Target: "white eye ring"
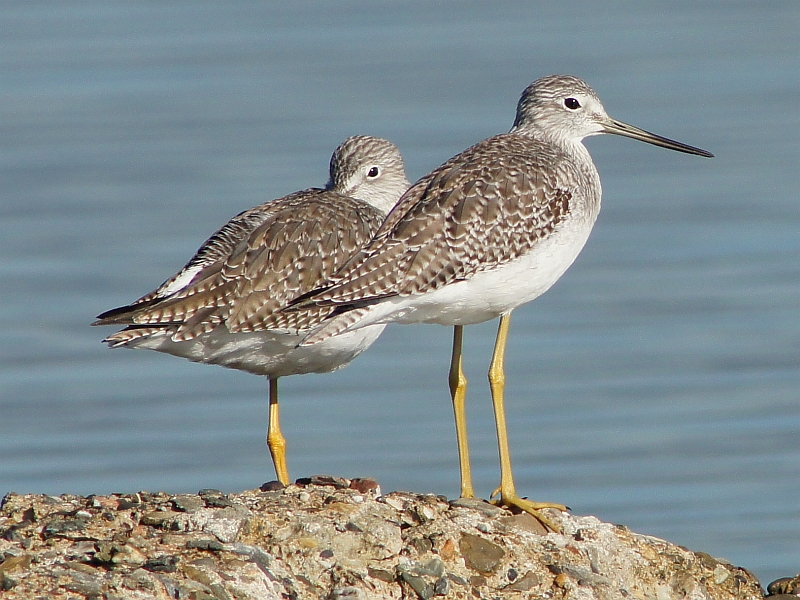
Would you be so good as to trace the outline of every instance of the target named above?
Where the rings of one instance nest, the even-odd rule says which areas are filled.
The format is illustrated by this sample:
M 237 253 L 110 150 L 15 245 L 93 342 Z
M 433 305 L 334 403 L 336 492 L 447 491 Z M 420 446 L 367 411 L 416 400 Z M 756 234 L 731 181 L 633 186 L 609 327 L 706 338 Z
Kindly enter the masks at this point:
M 367 174 L 367 178 L 373 179 L 377 178 L 380 174 L 380 170 L 378 166 L 372 166 L 369 170 Z

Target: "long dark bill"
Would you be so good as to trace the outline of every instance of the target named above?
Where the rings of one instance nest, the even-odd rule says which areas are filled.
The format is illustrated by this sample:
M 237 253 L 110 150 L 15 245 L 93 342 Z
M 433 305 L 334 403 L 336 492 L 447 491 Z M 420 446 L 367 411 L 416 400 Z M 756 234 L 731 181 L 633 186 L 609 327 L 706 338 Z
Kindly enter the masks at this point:
M 713 154 L 702 149 L 684 144 L 649 132 L 616 120 L 610 119 L 603 123 L 603 132 L 627 137 L 669 149 L 681 152 L 710 158 L 715 156 Z

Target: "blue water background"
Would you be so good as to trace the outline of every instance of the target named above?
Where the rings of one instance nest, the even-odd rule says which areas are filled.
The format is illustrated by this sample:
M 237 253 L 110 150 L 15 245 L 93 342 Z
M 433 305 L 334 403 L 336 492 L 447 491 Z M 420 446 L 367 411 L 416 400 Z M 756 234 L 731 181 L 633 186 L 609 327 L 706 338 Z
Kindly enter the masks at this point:
M 608 136 L 586 140 L 604 181 L 604 208 L 582 256 L 549 293 L 514 313 L 507 357 L 507 408 L 516 481 L 521 493 L 719 556 L 753 570 L 764 582 L 800 571 L 800 80 L 800 3 L 684 2 L 547 3 L 509 2 L 142 2 L 6 2 L 0 11 L 0 492 L 88 493 L 250 489 L 273 477 L 264 441 L 267 418 L 265 379 L 143 351 L 109 351 L 99 341 L 112 330 L 88 327 L 96 313 L 134 300 L 176 271 L 211 232 L 240 210 L 302 188 L 324 183 L 329 155 L 342 139 L 357 132 L 383 136 L 400 145 L 412 181 L 474 142 L 510 128 L 518 95 L 531 80 L 549 73 L 573 73 L 591 82 L 613 117 L 715 152 L 711 161 Z M 390 326 L 370 351 L 340 373 L 282 379 L 282 414 L 292 475 L 373 476 L 384 488 L 457 495 L 458 471 L 447 379 L 451 330 L 436 326 Z M 476 485 L 484 497 L 499 483 L 495 437 L 486 376 L 496 323 L 466 329 L 469 427 Z

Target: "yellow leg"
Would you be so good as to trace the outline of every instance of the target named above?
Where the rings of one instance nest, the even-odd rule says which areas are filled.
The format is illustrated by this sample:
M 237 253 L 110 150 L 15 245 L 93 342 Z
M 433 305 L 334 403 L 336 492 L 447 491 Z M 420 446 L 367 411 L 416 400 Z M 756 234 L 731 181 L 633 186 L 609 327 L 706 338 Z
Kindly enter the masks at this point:
M 289 485 L 289 479 L 288 470 L 286 464 L 286 442 L 280 430 L 278 396 L 278 378 L 269 378 L 269 425 L 267 439 L 267 444 L 271 454 L 277 477 L 280 482 L 285 485 Z
M 471 477 L 465 411 L 465 402 L 467 383 L 462 367 L 462 352 L 463 326 L 458 325 L 454 326 L 453 348 L 449 379 L 449 384 L 454 410 L 461 478 L 461 487 L 460 498 L 471 498 L 475 496 Z
M 513 480 L 508 441 L 504 408 L 504 387 L 505 383 L 504 366 L 504 356 L 510 322 L 510 313 L 501 317 L 493 355 L 488 375 L 489 379 L 495 416 L 501 472 L 501 482 L 499 490 L 496 490 L 493 496 L 499 491 L 500 496 L 497 503 L 504 506 L 515 507 L 531 514 L 546 526 L 555 531 L 560 531 L 558 527 L 541 514 L 540 510 L 546 508 L 554 508 L 564 511 L 568 508 L 559 504 L 534 502 L 518 497 Z

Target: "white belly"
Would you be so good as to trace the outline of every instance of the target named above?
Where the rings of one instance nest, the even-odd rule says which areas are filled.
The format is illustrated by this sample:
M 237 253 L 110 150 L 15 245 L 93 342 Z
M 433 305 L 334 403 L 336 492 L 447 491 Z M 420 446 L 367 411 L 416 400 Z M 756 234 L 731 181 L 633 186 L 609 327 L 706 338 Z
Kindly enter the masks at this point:
M 507 264 L 493 270 L 479 273 L 468 280 L 452 283 L 430 293 L 392 298 L 375 305 L 370 311 L 354 328 L 376 323 L 435 323 L 447 325 L 467 325 L 483 322 L 510 312 L 515 308 L 536 298 L 549 289 L 564 273 L 574 261 L 587 241 L 593 222 L 580 223 L 572 220 L 568 225 L 537 244 L 531 252 Z
M 297 374 L 329 372 L 345 366 L 366 349 L 378 338 L 385 325 L 380 324 L 365 327 L 333 337 L 313 346 L 298 346 L 302 336 L 267 332 L 241 333 L 232 334 L 223 327 L 188 341 L 173 342 L 168 334 L 156 335 L 132 341 L 127 347 L 147 348 L 185 358 L 191 361 L 215 364 L 260 375 L 275 377 Z

